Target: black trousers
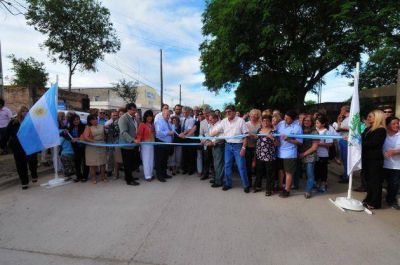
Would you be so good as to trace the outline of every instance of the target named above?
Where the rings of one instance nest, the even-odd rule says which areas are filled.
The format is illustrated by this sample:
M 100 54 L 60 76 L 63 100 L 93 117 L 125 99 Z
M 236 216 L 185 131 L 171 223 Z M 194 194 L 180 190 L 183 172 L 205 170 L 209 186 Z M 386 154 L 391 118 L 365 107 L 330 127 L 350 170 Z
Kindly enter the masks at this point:
M 364 201 L 371 206 L 375 208 L 381 208 L 382 194 L 382 181 L 384 177 L 383 166 L 383 161 L 379 160 L 366 160 L 368 161 L 363 160 L 362 163 L 364 176 L 367 183 L 367 195 Z
M 257 159 L 256 162 L 256 177 L 255 182 L 254 184 L 255 188 L 261 188 L 262 186 L 262 179 L 264 175 L 266 178 L 266 189 L 267 193 L 272 191 L 275 178 L 277 169 L 276 166 L 276 162 L 275 160 L 271 161 L 262 161 Z
M 212 147 L 207 147 L 205 151 L 203 147 L 203 176 L 208 178 L 210 174 L 211 167 L 213 163 L 213 160 Z
M 246 147 L 245 160 L 246 158 L 246 166 L 247 174 L 249 182 L 249 186 L 252 187 L 252 177 L 253 173 L 252 164 L 255 154 L 255 147 Z
M 37 155 L 36 153 L 27 156 L 24 151 L 24 150 L 18 148 L 14 148 L 13 151 L 14 158 L 17 170 L 21 183 L 22 186 L 25 186 L 29 184 L 28 168 L 28 166 L 31 173 L 31 175 L 32 179 L 36 179 L 38 178 L 37 171 L 38 164 Z
M 78 180 L 84 179 L 88 179 L 89 172 L 89 168 L 90 167 L 86 166 L 85 159 L 85 146 L 73 146 L 74 154 L 75 172 Z
M 196 163 L 197 151 L 197 147 L 195 146 L 182 146 L 182 169 L 190 173 L 194 173 L 195 172 L 197 167 Z M 183 142 L 189 143 L 193 143 L 193 141 L 187 139 Z
M 130 182 L 134 180 L 132 174 L 132 172 L 137 170 L 140 164 L 140 156 L 138 147 L 136 147 L 132 149 L 127 149 L 121 148 L 121 151 L 124 169 L 125 178 L 126 182 Z
M 172 148 L 171 146 L 165 145 L 156 145 L 154 146 L 155 154 L 155 162 L 156 174 L 158 178 L 165 178 L 167 175 L 167 166 L 169 155 L 171 154 Z M 156 139 L 156 142 L 163 142 L 158 139 Z
M 321 181 L 325 182 L 327 181 L 328 169 L 328 157 L 319 157 L 317 161 L 315 163 L 315 180 L 317 181 Z

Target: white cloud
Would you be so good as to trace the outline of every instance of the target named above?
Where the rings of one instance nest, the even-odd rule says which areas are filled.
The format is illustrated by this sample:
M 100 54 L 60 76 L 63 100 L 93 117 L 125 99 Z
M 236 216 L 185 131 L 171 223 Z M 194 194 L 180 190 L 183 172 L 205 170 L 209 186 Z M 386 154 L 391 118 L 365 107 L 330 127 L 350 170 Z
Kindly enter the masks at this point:
M 198 48 L 202 40 L 201 30 L 202 24 L 201 20 L 202 6 L 195 0 L 165 0 L 161 1 L 145 0 L 118 1 L 114 0 L 104 0 L 103 4 L 110 9 L 112 21 L 122 44 L 121 49 L 117 54 L 107 55 L 104 62 L 99 62 L 97 66 L 98 72 L 76 72 L 72 78 L 73 86 L 95 87 L 108 86 L 121 78 L 130 79 L 137 79 L 157 89 L 160 87 L 159 56 L 159 48 L 163 49 L 163 58 L 165 101 L 170 104 L 178 102 L 179 92 L 179 84 L 182 85 L 183 104 L 195 106 L 204 102 L 219 108 L 225 103 L 233 101 L 235 94 L 222 92 L 216 96 L 201 85 L 205 77 L 200 71 L 199 53 Z M 10 62 L 5 56 L 12 53 L 19 57 L 25 58 L 31 56 L 44 63 L 50 75 L 50 81 L 54 82 L 58 74 L 60 86 L 66 87 L 68 80 L 68 71 L 66 65 L 59 63 L 52 63 L 47 56 L 47 49 L 39 49 L 39 44 L 43 42 L 46 37 L 27 25 L 23 16 L 13 16 L 0 13 L 0 30 L 2 39 L 3 67 L 6 76 L 12 76 Z M 347 99 L 351 93 L 346 87 L 348 81 L 331 76 L 323 90 L 323 101 L 338 101 Z

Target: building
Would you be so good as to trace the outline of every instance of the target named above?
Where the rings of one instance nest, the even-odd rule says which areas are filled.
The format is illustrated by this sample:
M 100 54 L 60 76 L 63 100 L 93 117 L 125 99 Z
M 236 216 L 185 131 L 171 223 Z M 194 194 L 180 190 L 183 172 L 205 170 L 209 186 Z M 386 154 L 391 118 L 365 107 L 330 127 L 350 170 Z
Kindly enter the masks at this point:
M 90 108 L 92 109 L 115 110 L 125 106 L 126 102 L 114 92 L 112 87 L 101 87 L 97 88 L 83 87 L 81 88 L 73 88 L 72 87 L 73 91 L 78 91 L 82 93 L 87 94 L 90 100 Z M 136 103 L 137 107 L 142 113 L 147 110 L 150 109 L 154 111 L 159 111 L 160 107 L 160 96 L 156 90 L 156 89 L 146 85 L 142 85 L 137 88 L 137 96 Z
M 11 86 L 4 86 L 3 96 L 7 106 L 11 109 L 13 113 L 16 113 L 21 106 L 31 107 L 36 100 L 37 100 L 45 93 L 46 89 L 40 88 L 36 91 L 36 95 L 33 97 L 33 91 L 25 87 Z M 76 92 L 76 91 L 69 92 L 68 90 L 59 89 L 58 94 L 58 101 L 59 109 L 71 110 L 80 111 L 89 111 L 89 100 L 88 95 Z

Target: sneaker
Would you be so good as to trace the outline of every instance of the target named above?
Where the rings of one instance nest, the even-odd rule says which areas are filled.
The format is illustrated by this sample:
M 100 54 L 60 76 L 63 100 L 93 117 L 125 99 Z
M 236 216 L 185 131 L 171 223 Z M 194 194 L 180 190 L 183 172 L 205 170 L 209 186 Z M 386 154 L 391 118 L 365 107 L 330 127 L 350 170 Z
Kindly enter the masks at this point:
M 304 194 L 304 196 L 306 199 L 310 199 L 311 197 L 311 193 L 307 192 Z
M 389 206 L 391 207 L 391 208 L 396 210 L 400 210 L 400 206 L 397 204 L 393 204 Z
M 320 186 L 317 191 L 320 193 L 325 193 L 327 190 L 326 186 Z
M 272 192 L 270 191 L 266 191 L 265 196 L 266 196 L 268 197 L 272 195 Z
M 284 198 L 286 198 L 290 196 L 290 192 L 289 192 L 285 189 L 283 190 L 282 191 L 279 196 L 279 197 Z

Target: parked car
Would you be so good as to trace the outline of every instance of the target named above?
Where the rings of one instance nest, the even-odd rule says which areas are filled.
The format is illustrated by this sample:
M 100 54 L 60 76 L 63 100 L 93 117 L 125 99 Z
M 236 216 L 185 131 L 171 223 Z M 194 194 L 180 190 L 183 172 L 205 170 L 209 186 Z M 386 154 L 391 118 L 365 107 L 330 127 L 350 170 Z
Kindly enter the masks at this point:
M 87 123 L 87 118 L 89 114 L 90 113 L 78 111 L 72 110 L 58 110 L 58 112 L 64 112 L 66 116 L 68 112 L 73 112 L 79 116 L 82 123 L 85 124 Z

